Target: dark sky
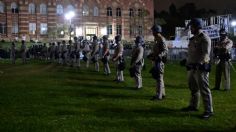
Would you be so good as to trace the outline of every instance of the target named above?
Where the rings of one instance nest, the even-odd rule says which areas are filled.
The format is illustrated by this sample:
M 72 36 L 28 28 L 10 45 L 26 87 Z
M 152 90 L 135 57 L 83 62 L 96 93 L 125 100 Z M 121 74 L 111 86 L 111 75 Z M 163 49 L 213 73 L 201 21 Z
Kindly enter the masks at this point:
M 222 11 L 226 9 L 228 10 L 232 10 L 234 13 L 235 15 L 236 11 L 236 0 L 154 0 L 155 2 L 155 7 L 158 12 L 162 11 L 163 10 L 168 10 L 169 5 L 172 3 L 173 3 L 178 7 L 184 5 L 186 3 L 195 3 L 197 8 L 199 9 L 200 8 L 213 9 L 218 11 L 218 13 L 224 12 Z

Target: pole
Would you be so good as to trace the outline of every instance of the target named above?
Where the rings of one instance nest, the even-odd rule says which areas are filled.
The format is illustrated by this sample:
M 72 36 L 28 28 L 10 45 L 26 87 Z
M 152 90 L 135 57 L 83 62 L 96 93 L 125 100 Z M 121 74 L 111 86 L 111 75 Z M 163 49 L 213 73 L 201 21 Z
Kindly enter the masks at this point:
M 71 24 L 71 20 L 70 18 L 70 22 L 69 33 L 69 38 L 70 36 L 69 40 L 71 40 L 71 27 L 72 29 Z

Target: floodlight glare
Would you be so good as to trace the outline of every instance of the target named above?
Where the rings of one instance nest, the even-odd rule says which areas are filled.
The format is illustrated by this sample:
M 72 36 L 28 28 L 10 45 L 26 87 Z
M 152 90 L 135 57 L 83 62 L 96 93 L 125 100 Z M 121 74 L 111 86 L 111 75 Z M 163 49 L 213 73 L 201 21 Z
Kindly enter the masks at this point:
M 231 26 L 234 26 L 232 27 L 236 26 L 236 21 L 232 21 L 231 24 Z
M 68 12 L 66 15 L 65 13 L 65 18 L 68 20 L 72 19 L 75 15 L 76 14 L 72 11 Z

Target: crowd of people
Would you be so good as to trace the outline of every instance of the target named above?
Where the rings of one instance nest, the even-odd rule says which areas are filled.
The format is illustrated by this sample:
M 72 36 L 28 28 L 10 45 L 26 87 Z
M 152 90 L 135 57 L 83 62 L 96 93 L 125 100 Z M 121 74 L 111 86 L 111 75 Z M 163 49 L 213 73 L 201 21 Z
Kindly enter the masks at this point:
M 111 57 L 110 48 L 110 44 L 108 40 L 108 36 L 103 36 L 101 42 L 95 35 L 90 43 L 89 41 L 79 39 L 75 37 L 73 42 L 70 40 L 67 45 L 65 41 L 54 43 L 50 43 L 48 48 L 45 44 L 39 47 L 37 46 L 33 46 L 28 50 L 30 55 L 34 58 L 39 58 L 46 61 L 57 62 L 58 64 L 67 65 L 80 68 L 82 59 L 86 62 L 86 67 L 89 67 L 90 61 L 94 63 L 95 71 L 99 72 L 99 58 L 103 63 L 103 70 L 105 75 L 110 75 L 111 73 L 109 63 L 111 59 L 116 65 L 116 74 L 114 81 L 119 83 L 125 81 L 123 73 L 125 69 L 125 60 L 123 55 L 124 47 L 121 41 L 121 36 L 117 35 L 115 39 L 114 53 Z M 185 66 L 188 72 L 188 85 L 191 92 L 191 96 L 189 105 L 181 110 L 187 112 L 194 111 L 198 111 L 200 95 L 203 97 L 204 112 L 201 118 L 208 119 L 213 115 L 213 104 L 211 92 L 209 85 L 209 73 L 211 69 L 210 58 L 211 44 L 211 40 L 207 34 L 203 33 L 202 28 L 202 20 L 196 18 L 191 20 L 189 24 L 191 32 L 193 35 L 189 42 L 188 49 L 188 56 L 185 60 L 181 61 L 181 65 Z M 162 100 L 166 97 L 164 79 L 165 63 L 167 59 L 168 50 L 165 39 L 162 35 L 162 28 L 158 25 L 154 25 L 151 30 L 152 30 L 154 38 L 154 43 L 152 51 L 147 58 L 153 62 L 153 67 L 150 72 L 156 81 L 156 93 L 150 100 Z M 220 35 L 220 41 L 215 50 L 215 58 L 217 61 L 215 89 L 213 90 L 220 90 L 221 75 L 224 74 L 225 84 L 225 90 L 230 90 L 230 59 L 229 55 L 233 44 L 231 40 L 227 36 L 227 32 L 222 28 L 219 33 Z M 144 40 L 142 36 L 137 36 L 133 48 L 131 55 L 131 61 L 129 70 L 130 76 L 134 78 L 135 82 L 135 88 L 140 89 L 143 87 L 142 82 L 142 69 L 144 65 Z M 22 62 L 26 63 L 26 51 L 25 41 L 23 41 L 20 50 L 22 57 Z M 15 43 L 12 41 L 11 54 L 11 58 L 13 65 L 15 62 Z

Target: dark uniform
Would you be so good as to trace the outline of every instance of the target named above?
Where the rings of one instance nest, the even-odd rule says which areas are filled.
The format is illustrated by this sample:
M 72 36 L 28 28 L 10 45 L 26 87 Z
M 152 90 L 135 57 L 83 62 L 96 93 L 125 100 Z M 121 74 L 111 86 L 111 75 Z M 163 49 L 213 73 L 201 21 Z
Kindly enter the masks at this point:
M 22 63 L 25 64 L 26 64 L 26 50 L 27 52 L 25 41 L 22 40 L 21 50 L 19 51 L 21 51 Z

